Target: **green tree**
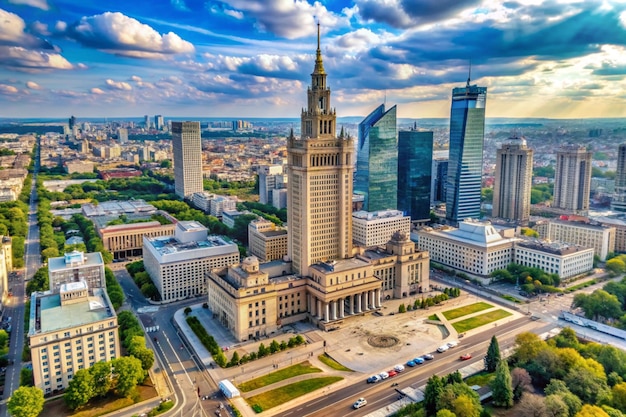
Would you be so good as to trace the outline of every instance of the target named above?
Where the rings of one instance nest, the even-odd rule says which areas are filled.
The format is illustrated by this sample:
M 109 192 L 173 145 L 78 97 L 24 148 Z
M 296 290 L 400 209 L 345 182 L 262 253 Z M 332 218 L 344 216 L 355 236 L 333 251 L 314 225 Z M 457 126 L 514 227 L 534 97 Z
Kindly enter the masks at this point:
M 406 307 L 404 303 L 402 303 L 399 305 L 398 312 L 401 313 L 405 313 L 406 311 Z
M 610 417 L 606 412 L 599 407 L 594 405 L 586 404 L 581 408 L 581 410 L 574 416 L 577 417 Z
M 437 405 L 441 394 L 443 390 L 443 382 L 441 378 L 436 375 L 432 375 L 428 380 L 425 388 L 424 395 L 424 407 L 427 416 L 434 416 L 437 411 Z
M 235 351 L 229 363 L 230 366 L 235 366 L 239 364 L 240 360 L 240 359 L 239 355 L 237 351 Z
M 276 340 L 272 340 L 269 347 L 270 351 L 272 354 L 277 352 L 280 350 L 280 346 L 278 342 Z
M 437 412 L 436 417 L 457 417 L 457 415 L 453 412 L 447 409 L 442 409 Z
M 153 351 L 145 347 L 145 345 L 137 349 L 133 352 L 132 356 L 140 360 L 142 368 L 145 371 L 149 370 L 153 366 L 155 358 Z
M 192 310 L 190 307 L 186 307 L 184 310 L 184 313 L 186 316 L 193 311 Z
M 611 391 L 611 405 L 616 408 L 622 411 L 626 412 L 626 383 L 621 383 L 614 386 Z
M 137 384 L 143 380 L 144 376 L 144 371 L 140 360 L 131 356 L 132 357 L 123 357 L 117 358 L 112 361 L 114 387 L 118 394 L 126 398 L 133 391 Z
M 614 258 L 607 261 L 606 260 L 605 266 L 606 270 L 607 270 L 616 274 L 623 273 L 626 271 L 626 264 L 622 259 L 618 258 Z
M 64 397 L 65 402 L 70 409 L 74 410 L 88 403 L 88 402 L 94 395 L 94 379 L 92 374 L 86 369 L 80 369 L 75 374 L 73 378 L 68 385 L 68 387 L 65 392 Z
M 592 359 L 586 359 L 584 366 L 577 366 L 569 370 L 564 380 L 571 392 L 579 397 L 585 403 L 595 404 L 599 398 L 605 396 L 608 389 L 606 381 L 606 376 L 602 367 L 599 363 Z
M 268 349 L 264 344 L 265 343 L 260 343 L 258 350 L 258 354 L 259 358 L 261 358 L 266 356 L 269 354 L 269 350 Z
M 96 362 L 93 366 L 89 368 L 89 372 L 92 376 L 93 380 L 93 396 L 103 397 L 111 390 L 112 384 L 112 375 L 111 362 L 108 362 Z
M 496 406 L 508 408 L 513 405 L 513 399 L 514 395 L 513 390 L 511 375 L 506 361 L 499 361 L 496 368 L 495 378 L 490 385 L 492 390 L 493 402 Z
M 487 353 L 484 359 L 486 371 L 491 373 L 496 371 L 497 366 L 501 360 L 500 350 L 498 341 L 495 335 L 492 336 L 490 344 L 488 348 Z
M 477 417 L 482 409 L 482 408 L 478 394 L 474 391 L 465 383 L 453 383 L 445 386 L 442 391 L 437 404 L 437 409 L 448 409 L 457 413 L 458 409 L 456 405 L 456 400 L 461 397 L 465 397 L 470 400 L 469 402 L 462 400 L 470 416 L 474 416 L 474 412 Z
M 589 295 L 585 294 L 576 294 L 573 300 L 572 307 L 576 308 L 580 307 L 584 311 L 587 318 L 599 321 L 600 317 L 607 319 L 619 318 L 622 314 L 621 304 L 615 295 L 610 294 L 603 290 L 596 290 Z
M 569 417 L 569 411 L 567 406 L 563 399 L 559 394 L 553 394 L 546 397 L 544 401 L 548 417 Z
M 33 373 L 32 369 L 26 368 L 22 368 L 20 372 L 20 386 L 34 386 L 34 382 Z
M 452 406 L 453 413 L 458 417 L 479 417 L 481 413 L 482 409 L 479 402 L 477 403 L 472 397 L 462 394 L 453 401 Z
M 36 417 L 43 411 L 44 399 L 43 393 L 39 388 L 33 387 L 20 387 L 12 393 L 7 405 L 10 415 L 14 417 Z

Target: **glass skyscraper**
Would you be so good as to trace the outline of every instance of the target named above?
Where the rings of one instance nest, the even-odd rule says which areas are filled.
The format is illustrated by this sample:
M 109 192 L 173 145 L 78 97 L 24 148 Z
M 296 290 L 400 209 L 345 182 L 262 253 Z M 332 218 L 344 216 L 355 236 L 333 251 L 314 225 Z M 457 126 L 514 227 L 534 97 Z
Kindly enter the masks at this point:
M 398 148 L 398 209 L 410 216 L 412 221 L 430 219 L 430 204 L 433 146 L 433 131 L 408 130 L 399 132 Z
M 446 220 L 455 224 L 464 219 L 480 217 L 481 190 L 485 113 L 487 88 L 469 84 L 469 78 L 466 87 L 454 88 L 452 92 L 452 99 L 450 123 L 449 160 L 447 178 L 446 203 Z
M 398 145 L 396 121 L 396 105 L 386 111 L 383 103 L 371 113 L 359 124 L 358 131 L 357 160 L 354 189 L 355 194 L 364 195 L 363 209 L 370 212 L 391 209 L 396 209 L 398 181 L 397 175 L 398 165 Z

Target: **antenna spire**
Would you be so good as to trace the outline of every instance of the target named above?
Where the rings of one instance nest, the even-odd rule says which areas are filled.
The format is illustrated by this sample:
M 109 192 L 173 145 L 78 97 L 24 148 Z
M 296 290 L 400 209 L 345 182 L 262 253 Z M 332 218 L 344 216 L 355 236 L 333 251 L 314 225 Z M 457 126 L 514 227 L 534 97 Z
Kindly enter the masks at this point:
M 320 24 L 318 20 L 317 25 L 317 43 L 316 58 L 314 72 L 316 74 L 324 74 L 325 72 L 323 65 L 323 63 L 320 44 L 321 44 L 320 39 Z
M 467 83 L 467 87 L 471 86 L 470 85 L 471 77 L 471 61 L 470 59 L 469 64 L 468 76 Z

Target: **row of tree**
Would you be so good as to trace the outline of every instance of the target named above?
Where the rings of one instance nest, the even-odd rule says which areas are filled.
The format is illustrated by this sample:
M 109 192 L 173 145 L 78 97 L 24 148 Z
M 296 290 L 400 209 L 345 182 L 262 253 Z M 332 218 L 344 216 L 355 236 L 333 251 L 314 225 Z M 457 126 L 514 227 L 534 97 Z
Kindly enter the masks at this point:
M 626 277 L 619 282 L 611 281 L 604 285 L 602 289 L 596 290 L 590 294 L 576 294 L 573 300 L 572 307 L 581 309 L 584 313 L 586 318 L 612 325 L 622 329 L 626 329 Z
M 515 284 L 519 282 L 522 290 L 528 293 L 551 292 L 561 292 L 557 288 L 561 282 L 559 275 L 555 273 L 548 273 L 539 268 L 533 267 L 529 267 L 514 263 L 511 263 L 504 269 L 493 271 L 490 276 L 495 281 L 503 281 Z
M 458 288 L 444 288 L 444 292 L 442 294 L 438 294 L 434 296 L 429 296 L 425 298 L 419 299 L 415 299 L 412 304 L 406 304 L 402 303 L 399 305 L 398 312 L 400 313 L 404 313 L 408 311 L 420 309 L 425 309 L 439 304 L 451 298 L 455 298 L 460 296 L 461 290 Z
M 143 260 L 139 260 L 126 265 L 126 268 L 135 283 L 145 297 L 156 301 L 160 301 L 160 294 L 157 289 L 150 276 L 145 270 Z

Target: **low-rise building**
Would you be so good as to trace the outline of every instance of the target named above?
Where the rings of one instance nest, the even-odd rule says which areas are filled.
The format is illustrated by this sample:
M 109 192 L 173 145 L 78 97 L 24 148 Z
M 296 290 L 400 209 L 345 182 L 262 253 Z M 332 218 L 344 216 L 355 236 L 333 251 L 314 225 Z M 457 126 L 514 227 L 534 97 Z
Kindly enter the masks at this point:
M 162 224 L 157 221 L 152 221 L 148 222 L 144 222 L 116 225 L 110 225 L 98 229 L 98 233 L 102 239 L 103 243 L 105 249 L 112 254 L 114 259 L 122 259 L 143 256 L 143 237 L 150 237 L 170 236 L 174 234 L 175 224 Z
M 556 274 L 562 279 L 573 277 L 589 271 L 593 269 L 594 249 L 581 247 L 577 245 L 558 242 L 545 242 L 534 239 L 532 240 L 520 240 L 515 243 L 514 258 L 513 262 L 525 266 L 538 268 L 550 274 Z
M 411 217 L 404 215 L 402 211 L 396 210 L 385 210 L 373 212 L 359 211 L 352 213 L 352 222 L 353 242 L 357 245 L 369 247 L 384 245 L 390 240 L 392 235 L 398 231 L 406 234 L 410 233 L 411 221 Z
M 230 197 L 222 196 L 218 195 L 213 198 L 210 203 L 210 215 L 217 217 L 222 217 L 222 213 L 225 211 L 236 211 L 236 197 Z
M 249 212 L 243 212 L 236 210 L 226 210 L 222 212 L 222 223 L 231 229 L 235 227 L 235 222 L 237 218 L 238 217 L 244 214 L 252 214 Z
M 33 293 L 31 297 L 28 336 L 35 387 L 40 388 L 46 395 L 66 388 L 78 370 L 87 369 L 101 361 L 108 361 L 120 357 L 120 349 L 117 317 L 105 289 L 97 288 L 90 292 L 84 280 L 60 285 L 59 292 Z
M 84 281 L 90 290 L 98 288 L 106 288 L 106 283 L 104 269 L 104 261 L 100 252 L 86 253 L 78 251 L 66 252 L 63 257 L 48 258 L 49 287 L 51 291 L 58 292 L 63 284 L 67 284 L 77 282 Z
M 209 236 L 207 228 L 195 221 L 181 221 L 176 224 L 174 236 L 154 237 L 143 237 L 143 247 L 144 265 L 161 296 L 161 301 L 170 302 L 206 294 L 208 290 L 205 281 L 205 275 L 210 269 L 230 266 L 239 262 L 239 251 L 237 245 L 226 238 L 219 236 Z
M 552 220 L 546 221 L 539 227 L 535 228 L 542 239 L 564 242 L 574 244 L 583 247 L 593 247 L 596 255 L 603 261 L 607 259 L 608 254 L 615 251 L 616 241 L 616 228 L 613 226 L 608 226 L 597 223 L 590 223 L 585 217 L 585 221 Z
M 459 228 L 449 227 L 444 227 L 437 229 L 430 227 L 425 227 L 417 231 L 418 241 L 418 247 L 423 250 L 428 251 L 432 260 L 457 270 L 484 277 L 488 276 L 495 270 L 504 269 L 512 262 L 514 242 L 520 239 L 514 237 L 514 229 L 503 229 L 502 234 L 489 222 L 484 222 L 473 220 L 465 220 L 459 223 Z
M 250 254 L 256 256 L 261 262 L 265 262 L 282 259 L 288 254 L 288 234 L 286 229 L 278 227 L 272 222 L 263 218 L 259 218 L 250 222 L 248 226 L 248 241 Z
M 604 226 L 609 227 L 615 227 L 615 246 L 614 251 L 620 253 L 626 253 L 626 219 L 622 216 L 617 217 L 594 217 L 593 220 Z

